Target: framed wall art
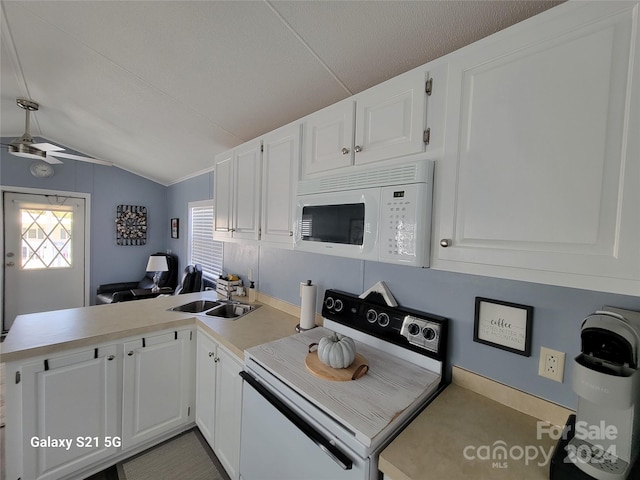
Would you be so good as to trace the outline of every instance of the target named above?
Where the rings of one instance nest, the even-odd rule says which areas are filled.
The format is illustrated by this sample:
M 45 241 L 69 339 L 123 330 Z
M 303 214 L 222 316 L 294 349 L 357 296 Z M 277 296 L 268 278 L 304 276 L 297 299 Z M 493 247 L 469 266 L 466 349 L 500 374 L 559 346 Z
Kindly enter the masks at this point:
M 179 219 L 177 218 L 172 218 L 170 224 L 171 238 L 176 239 L 180 238 L 179 237 Z
M 129 246 L 145 245 L 147 233 L 147 210 L 145 206 L 123 205 L 118 205 L 116 211 L 116 245 Z
M 480 297 L 475 298 L 474 341 L 528 357 L 531 353 L 531 333 L 533 308 L 534 307 Z

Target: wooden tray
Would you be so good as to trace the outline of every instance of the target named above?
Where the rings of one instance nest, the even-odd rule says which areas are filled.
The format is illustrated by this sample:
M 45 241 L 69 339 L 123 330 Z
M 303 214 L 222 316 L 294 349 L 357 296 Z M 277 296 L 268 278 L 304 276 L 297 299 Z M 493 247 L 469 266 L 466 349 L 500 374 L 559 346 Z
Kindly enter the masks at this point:
M 369 368 L 366 358 L 357 353 L 353 362 L 349 367 L 342 369 L 335 369 L 321 362 L 318 357 L 316 350 L 308 353 L 305 359 L 305 364 L 308 370 L 317 377 L 327 380 L 334 381 L 345 381 L 356 380 L 366 374 Z

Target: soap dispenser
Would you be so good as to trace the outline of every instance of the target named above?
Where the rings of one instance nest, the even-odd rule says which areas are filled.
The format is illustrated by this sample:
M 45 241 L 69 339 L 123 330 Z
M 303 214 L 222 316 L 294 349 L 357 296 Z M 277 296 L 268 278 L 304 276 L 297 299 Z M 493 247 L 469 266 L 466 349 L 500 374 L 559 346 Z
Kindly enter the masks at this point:
M 248 291 L 248 299 L 250 303 L 255 303 L 257 300 L 257 290 L 255 287 L 255 283 L 254 281 L 250 281 L 250 285 Z

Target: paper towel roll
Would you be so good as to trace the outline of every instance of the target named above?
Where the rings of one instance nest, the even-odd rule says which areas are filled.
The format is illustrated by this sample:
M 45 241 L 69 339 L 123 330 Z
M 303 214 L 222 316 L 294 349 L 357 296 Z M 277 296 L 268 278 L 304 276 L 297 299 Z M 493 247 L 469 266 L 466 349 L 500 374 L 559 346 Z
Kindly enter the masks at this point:
M 300 287 L 301 306 L 300 325 L 300 329 L 307 330 L 315 327 L 316 302 L 317 292 L 317 286 L 311 284 L 310 280 L 306 282 L 301 282 Z

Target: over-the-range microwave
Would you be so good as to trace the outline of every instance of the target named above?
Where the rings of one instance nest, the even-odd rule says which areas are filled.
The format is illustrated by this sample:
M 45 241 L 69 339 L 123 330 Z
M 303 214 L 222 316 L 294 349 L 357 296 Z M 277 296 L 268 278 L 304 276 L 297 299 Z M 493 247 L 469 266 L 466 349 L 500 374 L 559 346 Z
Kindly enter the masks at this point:
M 433 161 L 421 159 L 403 163 L 396 162 L 375 168 L 364 168 L 354 167 L 347 172 L 300 181 L 298 187 L 294 236 L 294 249 L 304 251 L 367 260 L 423 267 L 429 267 L 432 201 Z

